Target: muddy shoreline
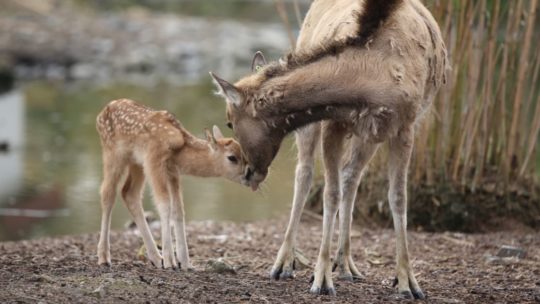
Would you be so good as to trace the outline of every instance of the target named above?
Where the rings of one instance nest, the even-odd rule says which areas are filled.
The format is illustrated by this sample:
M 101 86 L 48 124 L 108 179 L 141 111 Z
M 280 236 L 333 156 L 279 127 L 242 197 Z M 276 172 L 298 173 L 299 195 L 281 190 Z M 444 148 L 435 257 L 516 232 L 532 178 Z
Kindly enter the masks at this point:
M 0 243 L 0 303 L 226 303 L 230 302 L 279 303 L 318 303 L 322 302 L 369 303 L 404 302 L 396 294 L 391 284 L 394 274 L 393 257 L 394 243 L 392 230 L 378 230 L 355 228 L 352 234 L 353 257 L 365 278 L 353 283 L 336 281 L 337 297 L 313 296 L 308 293 L 311 269 L 298 271 L 295 280 L 283 281 L 269 280 L 268 273 L 280 244 L 287 218 L 277 220 L 242 224 L 207 222 L 191 222 L 187 227 L 190 252 L 196 270 L 190 272 L 154 269 L 145 261 L 138 259 L 137 251 L 142 243 L 135 230 L 117 231 L 112 234 L 112 256 L 113 264 L 112 268 L 98 267 L 95 253 L 97 234 L 48 238 L 26 241 Z M 410 249 L 418 280 L 428 297 L 427 303 L 538 303 L 540 299 L 540 233 L 504 232 L 481 234 L 438 233 L 411 232 L 410 237 Z M 321 235 L 321 223 L 313 217 L 305 217 L 301 225 L 299 248 L 314 263 Z M 496 259 L 492 257 L 503 244 L 522 248 L 527 253 L 525 258 Z M 217 273 L 206 266 L 208 262 L 220 258 L 233 266 L 236 273 Z

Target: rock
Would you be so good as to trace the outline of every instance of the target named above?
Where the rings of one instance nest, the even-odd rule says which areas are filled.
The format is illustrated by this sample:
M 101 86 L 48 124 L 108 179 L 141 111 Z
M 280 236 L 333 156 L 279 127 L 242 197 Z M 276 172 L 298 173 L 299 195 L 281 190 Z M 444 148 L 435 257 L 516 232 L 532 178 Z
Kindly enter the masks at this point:
M 155 278 L 151 280 L 150 284 L 153 285 L 160 287 L 165 285 L 165 281 L 163 279 L 159 278 Z
M 152 224 L 154 222 L 158 221 L 158 220 L 154 213 L 150 211 L 145 211 L 144 214 L 144 216 L 148 224 Z M 133 220 L 129 220 L 131 221 L 126 222 L 124 226 L 128 229 L 133 229 L 137 228 L 136 225 L 136 224 Z
M 227 235 L 223 234 L 221 235 L 202 235 L 198 236 L 198 239 L 202 241 L 217 242 L 215 243 L 221 244 L 225 243 L 227 241 L 228 237 Z
M 295 248 L 295 266 L 296 270 L 300 270 L 307 269 L 311 268 L 312 266 L 309 260 L 304 254 L 303 252 Z
M 28 281 L 37 282 L 54 283 L 55 281 L 53 278 L 47 275 L 43 274 L 35 274 L 37 275 L 32 275 Z
M 367 256 L 367 260 L 369 264 L 374 265 L 385 265 L 392 264 L 393 260 L 390 257 L 384 256 L 377 252 L 372 250 L 365 250 Z
M 501 247 L 496 255 L 497 257 L 504 258 L 515 257 L 521 259 L 526 257 L 526 252 L 522 249 L 517 247 L 509 246 L 501 246 Z
M 209 260 L 206 265 L 205 271 L 210 272 L 214 272 L 220 274 L 236 274 L 237 272 L 234 267 L 223 259 L 221 258 L 220 258 L 216 260 Z
M 519 259 L 516 257 L 502 257 L 487 255 L 486 257 L 486 261 L 488 264 L 499 265 L 506 265 L 515 264 L 519 262 Z
M 96 296 L 100 298 L 104 298 L 106 296 L 107 292 L 107 287 L 104 285 L 100 285 L 100 286 L 93 291 L 92 290 L 92 295 Z
M 139 248 L 139 249 L 137 252 L 137 258 L 141 261 L 145 261 L 146 259 L 146 248 L 144 244 Z M 161 241 L 160 240 L 156 240 L 155 242 L 157 247 L 160 251 L 162 249 L 161 245 Z

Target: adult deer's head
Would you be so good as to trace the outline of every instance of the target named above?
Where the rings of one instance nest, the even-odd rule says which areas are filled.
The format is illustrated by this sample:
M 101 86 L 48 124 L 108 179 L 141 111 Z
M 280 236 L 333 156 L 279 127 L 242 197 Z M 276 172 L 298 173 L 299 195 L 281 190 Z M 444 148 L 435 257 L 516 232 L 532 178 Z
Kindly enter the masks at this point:
M 260 82 L 260 76 L 255 73 L 244 78 L 234 85 L 220 78 L 214 74 L 210 73 L 218 89 L 217 93 L 225 99 L 227 106 L 226 113 L 228 122 L 227 124 L 233 131 L 242 148 L 244 155 L 248 162 L 248 166 L 245 173 L 245 178 L 250 182 L 252 189 L 256 190 L 259 184 L 264 180 L 268 172 L 268 168 L 275 157 L 278 151 L 285 134 L 281 131 L 272 128 L 264 121 L 264 117 L 257 116 L 254 105 L 258 98 Z M 266 63 L 263 54 L 257 51 L 252 63 L 252 71 L 255 72 L 261 69 Z

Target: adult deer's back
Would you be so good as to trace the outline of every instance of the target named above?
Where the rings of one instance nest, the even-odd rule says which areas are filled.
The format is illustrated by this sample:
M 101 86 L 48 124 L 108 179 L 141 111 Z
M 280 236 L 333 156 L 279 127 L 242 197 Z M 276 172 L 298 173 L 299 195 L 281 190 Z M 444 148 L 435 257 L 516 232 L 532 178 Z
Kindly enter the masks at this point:
M 407 56 L 403 58 L 403 63 L 409 64 L 408 69 L 420 70 L 416 73 L 425 72 L 427 76 L 423 102 L 420 106 L 420 110 L 425 110 L 433 100 L 434 96 L 441 84 L 445 82 L 445 72 L 449 68 L 446 55 L 446 48 L 437 23 L 430 13 L 419 0 L 405 0 L 403 5 L 396 11 L 394 16 L 377 31 L 377 41 L 394 41 L 389 44 L 370 44 L 366 47 L 372 50 L 377 49 L 385 53 L 391 52 L 396 48 L 402 48 L 401 52 L 407 52 Z M 304 20 L 298 39 L 295 52 L 309 54 L 322 46 L 329 45 L 333 41 L 342 40 L 355 35 L 358 28 L 357 14 L 365 5 L 366 0 L 317 0 L 312 3 L 309 11 Z M 427 57 L 431 58 L 425 67 L 417 66 Z M 423 52 L 416 52 L 417 46 L 420 46 Z M 355 65 L 355 61 L 347 64 Z M 413 60 L 415 56 L 419 60 Z

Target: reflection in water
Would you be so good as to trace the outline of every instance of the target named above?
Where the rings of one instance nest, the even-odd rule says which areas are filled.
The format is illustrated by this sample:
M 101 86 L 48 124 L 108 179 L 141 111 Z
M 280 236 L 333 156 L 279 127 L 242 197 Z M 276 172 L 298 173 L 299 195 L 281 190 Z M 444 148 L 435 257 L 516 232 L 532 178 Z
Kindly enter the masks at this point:
M 13 148 L 9 154 L 0 154 L 0 208 L 9 208 L 0 214 L 0 240 L 29 238 L 48 235 L 95 232 L 99 230 L 100 215 L 99 192 L 102 168 L 99 141 L 95 127 L 95 116 L 108 101 L 123 97 L 132 99 L 158 109 L 166 109 L 174 113 L 187 129 L 203 138 L 204 129 L 216 124 L 224 130 L 224 102 L 210 94 L 213 88 L 210 83 L 186 87 L 164 85 L 148 88 L 119 84 L 107 87 L 86 87 L 82 85 L 59 86 L 52 83 L 31 83 L 24 87 L 17 104 L 21 109 L 19 120 L 21 144 L 26 137 L 25 148 Z M 223 179 L 207 179 L 184 177 L 182 183 L 187 220 L 203 220 L 207 219 L 241 221 L 247 221 L 274 217 L 286 213 L 290 205 L 294 175 L 294 151 L 288 147 L 292 146 L 292 141 L 286 141 L 272 168 L 272 172 L 260 192 L 254 193 L 248 188 Z M 121 202 L 117 202 L 113 214 L 112 228 L 121 228 L 129 218 L 128 212 Z M 150 196 L 147 190 L 144 201 L 146 210 L 153 209 Z M 47 213 L 52 216 L 46 218 L 30 216 Z M 2 106 L 0 101 L 0 113 L 7 113 Z M 23 116 L 22 109 L 26 102 L 26 110 Z M 9 135 L 18 133 L 10 130 Z

